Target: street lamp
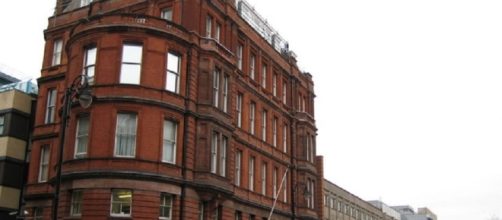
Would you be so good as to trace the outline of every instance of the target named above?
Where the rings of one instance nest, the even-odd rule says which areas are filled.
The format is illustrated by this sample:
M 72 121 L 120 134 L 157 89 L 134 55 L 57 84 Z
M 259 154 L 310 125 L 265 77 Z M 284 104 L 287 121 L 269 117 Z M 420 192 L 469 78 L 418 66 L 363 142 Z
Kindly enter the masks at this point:
M 292 186 L 293 196 L 292 203 L 293 209 L 292 216 L 292 220 L 295 220 L 296 218 L 296 205 L 297 205 L 295 201 L 296 193 L 297 192 L 301 190 L 303 190 L 303 194 L 304 198 L 310 199 L 307 197 L 310 197 L 312 194 L 309 189 L 307 185 L 303 182 L 296 182 L 296 183 L 293 188 Z
M 88 108 L 92 103 L 93 98 L 91 89 L 88 83 L 87 76 L 83 75 L 80 75 L 73 79 L 72 83 L 65 91 L 63 99 L 63 105 L 60 111 L 62 120 L 61 127 L 59 149 L 58 162 L 56 166 L 56 177 L 54 185 L 55 189 L 54 192 L 54 196 L 52 206 L 52 219 L 57 220 L 58 205 L 59 201 L 59 196 L 61 181 L 61 174 L 63 158 L 64 146 L 67 123 L 69 116 L 70 111 L 73 101 L 77 100 L 82 108 Z

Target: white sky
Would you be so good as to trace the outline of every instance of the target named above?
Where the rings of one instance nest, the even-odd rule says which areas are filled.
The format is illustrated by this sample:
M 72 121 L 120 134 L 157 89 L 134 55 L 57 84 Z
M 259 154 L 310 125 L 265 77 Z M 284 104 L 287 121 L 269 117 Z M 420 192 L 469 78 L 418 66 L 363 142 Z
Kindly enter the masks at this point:
M 364 199 L 381 199 L 389 205 L 408 204 L 415 208 L 426 206 L 436 213 L 440 220 L 484 220 L 494 215 L 502 216 L 502 14 L 502 0 L 310 0 L 248 0 L 290 44 L 290 48 L 296 52 L 301 67 L 314 76 L 316 98 L 316 116 L 319 133 L 317 142 L 319 154 L 324 155 L 325 177 Z M 0 6 L 0 68 L 5 69 L 5 65 L 23 74 L 23 78 L 39 75 L 43 50 L 43 31 L 47 23 L 47 17 L 52 14 L 55 1 L 28 0 L 24 1 L 4 1 Z

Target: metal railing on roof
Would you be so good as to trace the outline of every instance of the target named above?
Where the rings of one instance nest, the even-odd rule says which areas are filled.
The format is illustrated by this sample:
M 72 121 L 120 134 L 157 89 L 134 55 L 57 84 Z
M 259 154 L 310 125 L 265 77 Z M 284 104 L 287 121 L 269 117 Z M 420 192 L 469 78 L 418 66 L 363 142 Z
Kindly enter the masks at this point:
M 26 81 L 24 81 L 8 84 L 0 86 L 0 92 L 3 92 L 12 90 L 16 90 L 20 91 L 24 93 L 31 94 L 38 94 L 38 86 L 30 80 Z
M 296 59 L 296 55 L 293 52 L 289 50 L 289 45 L 287 41 L 279 35 L 279 33 L 271 27 L 268 23 L 247 1 L 243 0 L 236 0 L 236 7 L 238 11 L 240 16 L 270 44 L 275 50 L 284 55 L 290 56 L 294 56 Z

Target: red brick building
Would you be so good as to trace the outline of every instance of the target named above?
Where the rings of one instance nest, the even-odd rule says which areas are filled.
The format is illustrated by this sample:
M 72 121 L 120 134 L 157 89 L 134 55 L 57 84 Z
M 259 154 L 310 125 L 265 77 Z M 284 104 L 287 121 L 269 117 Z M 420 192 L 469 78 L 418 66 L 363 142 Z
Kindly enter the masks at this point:
M 268 217 L 276 196 L 277 201 L 272 219 L 320 219 L 322 215 L 322 174 L 317 171 L 323 161 L 315 158 L 315 144 L 314 97 L 312 76 L 299 70 L 294 56 L 280 36 L 263 21 L 245 2 L 228 0 L 58 0 L 55 15 L 49 19 L 49 26 L 44 33 L 46 42 L 42 73 L 39 83 L 39 93 L 28 180 L 25 196 L 25 208 L 34 219 L 50 219 L 53 199 L 61 121 L 58 111 L 61 107 L 61 97 L 74 78 L 82 74 L 86 75 L 91 83 L 95 100 L 88 110 L 74 104 L 71 110 L 64 147 L 61 190 L 59 196 L 58 219 L 263 219 Z

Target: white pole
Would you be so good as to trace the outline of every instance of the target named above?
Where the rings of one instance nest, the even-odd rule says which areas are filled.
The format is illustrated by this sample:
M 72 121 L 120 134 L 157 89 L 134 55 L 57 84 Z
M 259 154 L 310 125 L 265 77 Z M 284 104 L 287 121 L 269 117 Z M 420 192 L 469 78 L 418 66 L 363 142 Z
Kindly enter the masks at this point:
M 278 197 L 278 196 L 280 193 L 282 188 L 285 181 L 286 176 L 289 170 L 289 166 L 288 166 L 282 178 L 280 187 L 279 188 L 277 192 L 275 192 L 273 205 L 271 210 L 267 219 L 270 220 L 272 215 L 273 215 L 273 214 Z

